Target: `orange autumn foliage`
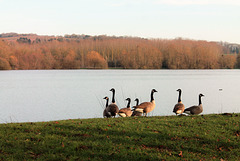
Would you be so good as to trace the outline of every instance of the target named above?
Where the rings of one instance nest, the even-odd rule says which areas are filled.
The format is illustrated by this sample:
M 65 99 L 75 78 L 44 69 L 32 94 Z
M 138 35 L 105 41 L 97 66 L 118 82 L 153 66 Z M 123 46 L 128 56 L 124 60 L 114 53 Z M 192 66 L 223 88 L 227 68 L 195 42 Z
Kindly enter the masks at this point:
M 226 48 L 216 42 L 201 41 L 178 39 L 169 40 L 159 39 L 146 39 L 126 37 L 109 37 L 97 38 L 91 39 L 86 36 L 80 40 L 76 39 L 79 35 L 75 35 L 72 39 L 71 35 L 67 38 L 59 38 L 43 39 L 37 38 L 29 43 L 10 41 L 4 39 L 0 39 L 0 53 L 1 63 L 0 69 L 69 69 L 92 68 L 102 68 L 100 69 L 111 68 L 138 69 L 217 69 L 226 68 L 231 69 L 236 67 L 240 68 L 240 56 L 226 52 Z
M 89 68 L 107 68 L 107 64 L 106 60 L 97 52 L 95 51 L 91 51 L 87 53 L 86 58 L 86 67 Z

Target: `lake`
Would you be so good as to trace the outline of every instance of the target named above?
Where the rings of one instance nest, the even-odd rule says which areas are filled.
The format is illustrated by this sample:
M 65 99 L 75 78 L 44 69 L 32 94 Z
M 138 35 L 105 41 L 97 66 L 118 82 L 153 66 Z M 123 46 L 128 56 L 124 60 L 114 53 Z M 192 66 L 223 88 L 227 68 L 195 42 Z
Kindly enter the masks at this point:
M 104 97 L 107 96 L 111 98 L 113 94 L 109 91 L 113 86 L 116 90 L 116 102 L 121 109 L 128 103 L 124 100 L 129 97 L 133 100 L 131 105 L 135 105 L 134 99 L 138 97 L 141 102 L 150 101 L 150 89 L 154 88 L 159 92 L 154 95 L 156 103 L 156 108 L 148 115 L 153 116 L 158 116 L 175 115 L 172 112 L 174 106 L 177 102 L 178 94 L 177 89 L 182 88 L 182 100 L 186 107 L 198 104 L 198 97 L 199 93 L 206 95 L 202 99 L 204 109 L 203 114 L 219 113 L 226 112 L 240 112 L 240 70 L 22 70 L 17 71 L 0 71 L 0 123 L 21 122 L 31 122 L 56 120 L 86 118 L 95 118 L 102 117 L 102 113 L 104 108 L 105 102 Z

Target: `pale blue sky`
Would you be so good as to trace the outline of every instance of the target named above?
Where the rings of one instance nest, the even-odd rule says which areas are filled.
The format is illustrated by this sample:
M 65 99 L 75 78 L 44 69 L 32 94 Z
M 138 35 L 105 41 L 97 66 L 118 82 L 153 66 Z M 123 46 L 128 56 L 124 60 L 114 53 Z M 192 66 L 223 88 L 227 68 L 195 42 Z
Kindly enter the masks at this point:
M 225 41 L 233 43 L 240 43 L 240 0 L 0 0 L 0 33 L 14 32 L 21 33 L 35 33 L 41 35 L 54 35 L 77 34 L 120 36 L 137 36 L 147 38 L 165 38 L 169 39 L 173 38 L 180 37 L 198 40 L 219 41 Z

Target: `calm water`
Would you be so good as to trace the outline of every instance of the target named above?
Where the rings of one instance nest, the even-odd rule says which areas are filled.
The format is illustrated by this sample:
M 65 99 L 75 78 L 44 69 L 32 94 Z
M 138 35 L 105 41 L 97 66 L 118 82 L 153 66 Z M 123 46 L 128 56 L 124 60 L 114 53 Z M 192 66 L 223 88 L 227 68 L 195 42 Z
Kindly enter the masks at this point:
M 182 100 L 186 107 L 193 105 L 198 104 L 198 94 L 202 93 L 206 96 L 202 99 L 204 110 L 203 114 L 226 112 L 240 112 L 240 70 L 42 70 L 38 71 L 32 70 L 27 71 L 0 71 L 0 123 L 19 122 L 25 122 L 44 121 L 68 119 L 102 117 L 102 113 L 105 102 L 103 98 L 108 95 L 111 99 L 111 92 L 109 91 L 113 86 L 116 90 L 116 101 L 121 108 L 126 106 L 125 98 L 130 97 L 133 101 L 137 96 L 141 102 L 150 100 L 150 92 L 153 87 L 159 92 L 155 93 L 156 109 L 149 115 L 173 115 L 172 111 L 173 107 L 177 102 L 178 92 L 175 91 L 179 88 L 183 89 Z M 134 100 L 131 105 L 135 104 Z M 221 91 L 218 89 L 224 89 Z

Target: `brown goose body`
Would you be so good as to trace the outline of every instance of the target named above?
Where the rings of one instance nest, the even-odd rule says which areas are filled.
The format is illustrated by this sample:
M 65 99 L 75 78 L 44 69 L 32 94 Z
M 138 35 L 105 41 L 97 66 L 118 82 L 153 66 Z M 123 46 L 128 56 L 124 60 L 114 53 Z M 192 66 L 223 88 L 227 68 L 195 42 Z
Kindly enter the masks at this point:
M 118 116 L 125 117 L 130 117 L 132 114 L 133 113 L 130 108 L 123 108 L 121 109 L 120 109 L 118 114 L 120 115 Z
M 132 111 L 130 107 L 130 105 L 131 99 L 129 98 L 125 99 L 128 101 L 127 107 L 125 108 L 120 109 L 118 113 L 119 116 L 124 117 L 130 117 L 132 115 Z
M 109 114 L 110 113 L 111 116 L 115 117 L 119 111 L 119 109 L 115 102 L 115 89 L 113 88 L 109 91 L 112 91 L 113 95 L 112 98 L 112 102 L 110 105 L 109 104 L 107 108 L 106 106 L 106 110 Z
M 143 111 L 143 113 L 148 113 L 152 111 L 155 107 L 155 101 L 154 100 L 151 102 L 144 102 L 137 106 L 136 107 L 136 111 Z
M 184 111 L 185 107 L 181 100 L 181 93 L 182 93 L 181 89 L 176 90 L 179 92 L 178 101 L 178 102 L 174 107 L 173 112 L 177 115 L 178 114 L 182 114 Z
M 174 107 L 174 108 L 173 112 L 177 114 L 175 115 L 179 114 L 182 114 L 184 111 L 185 107 L 183 103 L 181 102 L 177 103 Z
M 110 118 L 111 116 L 107 111 L 105 108 L 103 112 L 103 117 L 106 118 Z
M 155 101 L 153 97 L 153 94 L 158 91 L 154 90 L 156 89 L 152 89 L 151 94 L 151 101 L 149 102 L 144 102 L 137 106 L 136 105 L 135 111 L 140 112 L 141 112 L 147 116 L 147 112 L 148 113 L 154 110 L 154 109 L 156 105 L 155 106 Z
M 117 105 L 115 104 L 117 103 L 112 103 L 109 105 L 108 106 L 106 109 L 107 112 L 110 113 L 111 116 L 115 117 L 116 115 L 119 111 L 119 109 Z
M 132 107 L 133 109 L 132 117 L 133 116 L 142 116 L 142 113 L 144 112 L 140 112 L 135 110 L 137 108 L 135 107 L 139 105 L 139 99 L 137 98 L 134 100 L 136 101 L 136 105 Z
M 190 114 L 193 115 L 197 115 L 203 112 L 203 108 L 202 105 L 198 105 L 200 106 L 192 106 L 186 109 L 185 109 L 184 113 Z
M 131 117 L 132 115 L 133 117 L 136 116 L 142 116 L 143 113 L 138 111 L 133 110 L 132 113 Z
M 192 106 L 184 110 L 184 114 L 185 113 L 193 115 L 197 115 L 203 112 L 203 108 L 201 100 L 201 97 L 205 96 L 203 94 L 199 94 L 199 105 L 197 106 L 198 105 Z

